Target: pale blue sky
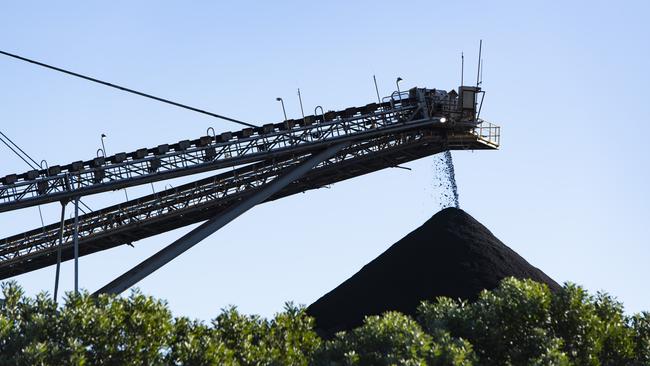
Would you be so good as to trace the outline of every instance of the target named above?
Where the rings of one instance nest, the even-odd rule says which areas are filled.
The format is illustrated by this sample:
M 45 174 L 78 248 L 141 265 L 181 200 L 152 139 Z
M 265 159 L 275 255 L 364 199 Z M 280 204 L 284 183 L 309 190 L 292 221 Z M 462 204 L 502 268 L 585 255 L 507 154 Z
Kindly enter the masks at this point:
M 131 1 L 51 3 L 23 1 L 0 4 L 0 49 L 33 58 L 254 123 L 278 122 L 283 116 L 275 97 L 284 97 L 290 116 L 300 115 L 295 90 L 300 86 L 307 111 L 321 103 L 327 110 L 365 104 L 375 99 L 372 75 L 376 73 L 382 95 L 391 93 L 396 76 L 402 76 L 404 88 L 415 86 L 449 89 L 458 87 L 460 53 L 465 50 L 468 79 L 473 77 L 478 40 L 484 39 L 484 86 L 487 92 L 482 116 L 503 127 L 500 152 L 454 152 L 461 205 L 508 245 L 559 282 L 574 281 L 594 291 L 604 289 L 624 301 L 628 311 L 649 310 L 650 215 L 648 129 L 650 7 L 646 1 L 606 1 L 377 2 L 209 2 Z M 438 211 L 431 157 L 407 164 L 414 170 L 390 169 L 257 207 L 139 284 L 144 293 L 167 299 L 174 313 L 208 320 L 230 303 L 247 313 L 272 314 L 287 300 L 310 304 Z M 238 129 L 233 125 L 0 57 L 0 128 L 36 158 L 55 164 L 93 157 L 105 132 L 108 154 L 201 136 L 210 125 L 219 130 Z M 191 229 L 187 228 L 80 259 L 81 286 L 93 291 Z M 40 226 L 36 207 L 0 215 L 0 237 Z M 53 289 L 53 266 L 15 278 L 31 293 Z M 0 175 L 27 170 L 23 163 L 2 146 L 0 150 Z M 123 199 L 123 192 L 85 199 L 94 209 Z M 63 264 L 63 289 L 73 288 L 72 261 Z M 57 220 L 58 203 L 43 207 L 47 223 Z M 150 192 L 150 187 L 129 190 L 130 196 Z

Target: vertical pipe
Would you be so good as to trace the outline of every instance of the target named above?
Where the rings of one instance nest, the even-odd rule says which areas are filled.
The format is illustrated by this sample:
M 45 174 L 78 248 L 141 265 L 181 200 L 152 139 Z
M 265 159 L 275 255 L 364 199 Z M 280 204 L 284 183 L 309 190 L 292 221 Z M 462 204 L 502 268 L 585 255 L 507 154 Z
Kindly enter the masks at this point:
M 280 102 L 282 107 L 284 118 L 285 122 L 287 119 L 287 117 L 285 108 L 283 100 L 281 97 L 277 97 L 276 100 Z
M 55 304 L 57 300 L 58 291 L 59 279 L 60 272 L 61 256 L 61 247 L 63 243 L 63 235 L 65 219 L 65 211 L 66 203 L 63 201 L 61 201 L 62 208 L 61 211 L 61 217 L 59 235 L 59 244 L 57 248 L 57 258 L 55 278 L 54 294 L 53 297 Z
M 478 59 L 477 78 L 476 86 L 478 87 L 479 86 L 480 76 L 481 64 L 480 64 L 482 48 L 482 40 L 480 40 L 479 51 Z
M 297 92 L 299 99 L 301 111 L 302 117 L 304 121 L 304 119 L 305 117 L 303 108 L 303 104 L 302 102 L 300 89 L 298 88 Z
M 401 96 L 401 91 L 399 86 L 399 82 L 403 80 L 401 77 L 398 77 L 396 80 L 396 84 L 398 95 L 400 101 L 400 103 L 402 99 Z
M 376 77 L 377 76 L 373 75 L 374 85 L 375 87 L 378 100 L 378 103 L 381 103 L 380 94 L 379 94 L 377 82 Z
M 74 284 L 75 294 L 78 294 L 78 258 L 79 254 L 78 245 L 78 234 L 79 224 L 78 220 L 79 202 L 80 198 L 78 195 L 75 199 L 75 205 L 74 228 L 73 236 L 74 252 L 74 276 L 75 276 L 74 280 Z
M 461 54 L 461 84 L 459 85 L 463 86 L 464 80 L 464 55 L 462 51 Z
M 38 208 L 40 219 L 42 226 L 42 230 L 45 231 L 44 224 L 44 222 L 42 214 L 41 206 L 39 204 Z
M 107 155 L 105 147 L 104 140 L 107 136 L 106 135 L 102 133 L 101 136 L 102 151 L 105 158 Z

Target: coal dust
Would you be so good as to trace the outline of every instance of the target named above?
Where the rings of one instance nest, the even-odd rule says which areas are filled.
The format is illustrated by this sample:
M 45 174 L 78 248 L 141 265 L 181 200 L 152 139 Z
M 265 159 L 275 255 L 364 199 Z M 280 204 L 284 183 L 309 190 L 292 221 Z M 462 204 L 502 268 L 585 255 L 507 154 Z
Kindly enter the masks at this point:
M 460 208 L 458 190 L 455 178 L 455 174 L 452 156 L 450 150 L 446 151 L 433 156 L 434 182 L 434 195 L 435 195 L 441 210 L 449 207 Z

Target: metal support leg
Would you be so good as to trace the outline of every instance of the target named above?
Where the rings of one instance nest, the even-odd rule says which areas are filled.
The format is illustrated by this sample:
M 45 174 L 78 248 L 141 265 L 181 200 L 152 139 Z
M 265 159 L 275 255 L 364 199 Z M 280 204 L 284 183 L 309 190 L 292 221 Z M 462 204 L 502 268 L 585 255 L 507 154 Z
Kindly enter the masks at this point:
M 78 233 L 79 225 L 78 218 L 79 204 L 80 198 L 78 195 L 75 199 L 74 218 L 74 230 L 73 234 L 74 256 L 74 286 L 75 294 L 78 294 L 78 258 L 79 254 L 78 245 Z
M 166 264 L 251 208 L 261 203 L 294 181 L 301 177 L 323 161 L 333 156 L 339 151 L 349 145 L 349 143 L 343 143 L 332 146 L 317 154 L 313 155 L 300 165 L 288 173 L 277 178 L 270 184 L 235 206 L 230 208 L 220 215 L 212 218 L 139 264 L 116 279 L 95 292 L 94 295 L 105 293 L 112 294 L 118 294 L 132 286 Z
M 59 235 L 59 244 L 57 250 L 57 258 L 55 278 L 55 282 L 53 299 L 56 304 L 57 299 L 60 271 L 61 259 L 62 255 L 61 252 L 61 248 L 63 241 L 63 237 L 65 217 L 65 212 L 66 202 L 61 202 L 62 207 L 61 212 L 61 217 Z

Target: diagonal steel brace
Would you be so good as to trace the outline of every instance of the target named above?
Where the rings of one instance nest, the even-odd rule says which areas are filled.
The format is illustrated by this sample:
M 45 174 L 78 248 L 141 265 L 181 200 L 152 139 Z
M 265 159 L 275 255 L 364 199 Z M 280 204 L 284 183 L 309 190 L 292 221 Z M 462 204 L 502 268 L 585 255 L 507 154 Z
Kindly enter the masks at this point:
M 291 183 L 304 175 L 320 163 L 331 157 L 351 143 L 346 142 L 331 146 L 318 153 L 314 154 L 301 164 L 286 174 L 279 177 L 270 184 L 235 206 L 227 210 L 220 215 L 212 218 L 145 260 L 94 293 L 95 296 L 103 293 L 112 294 L 119 294 L 137 283 L 155 271 L 171 261 L 251 208 L 261 203 Z

